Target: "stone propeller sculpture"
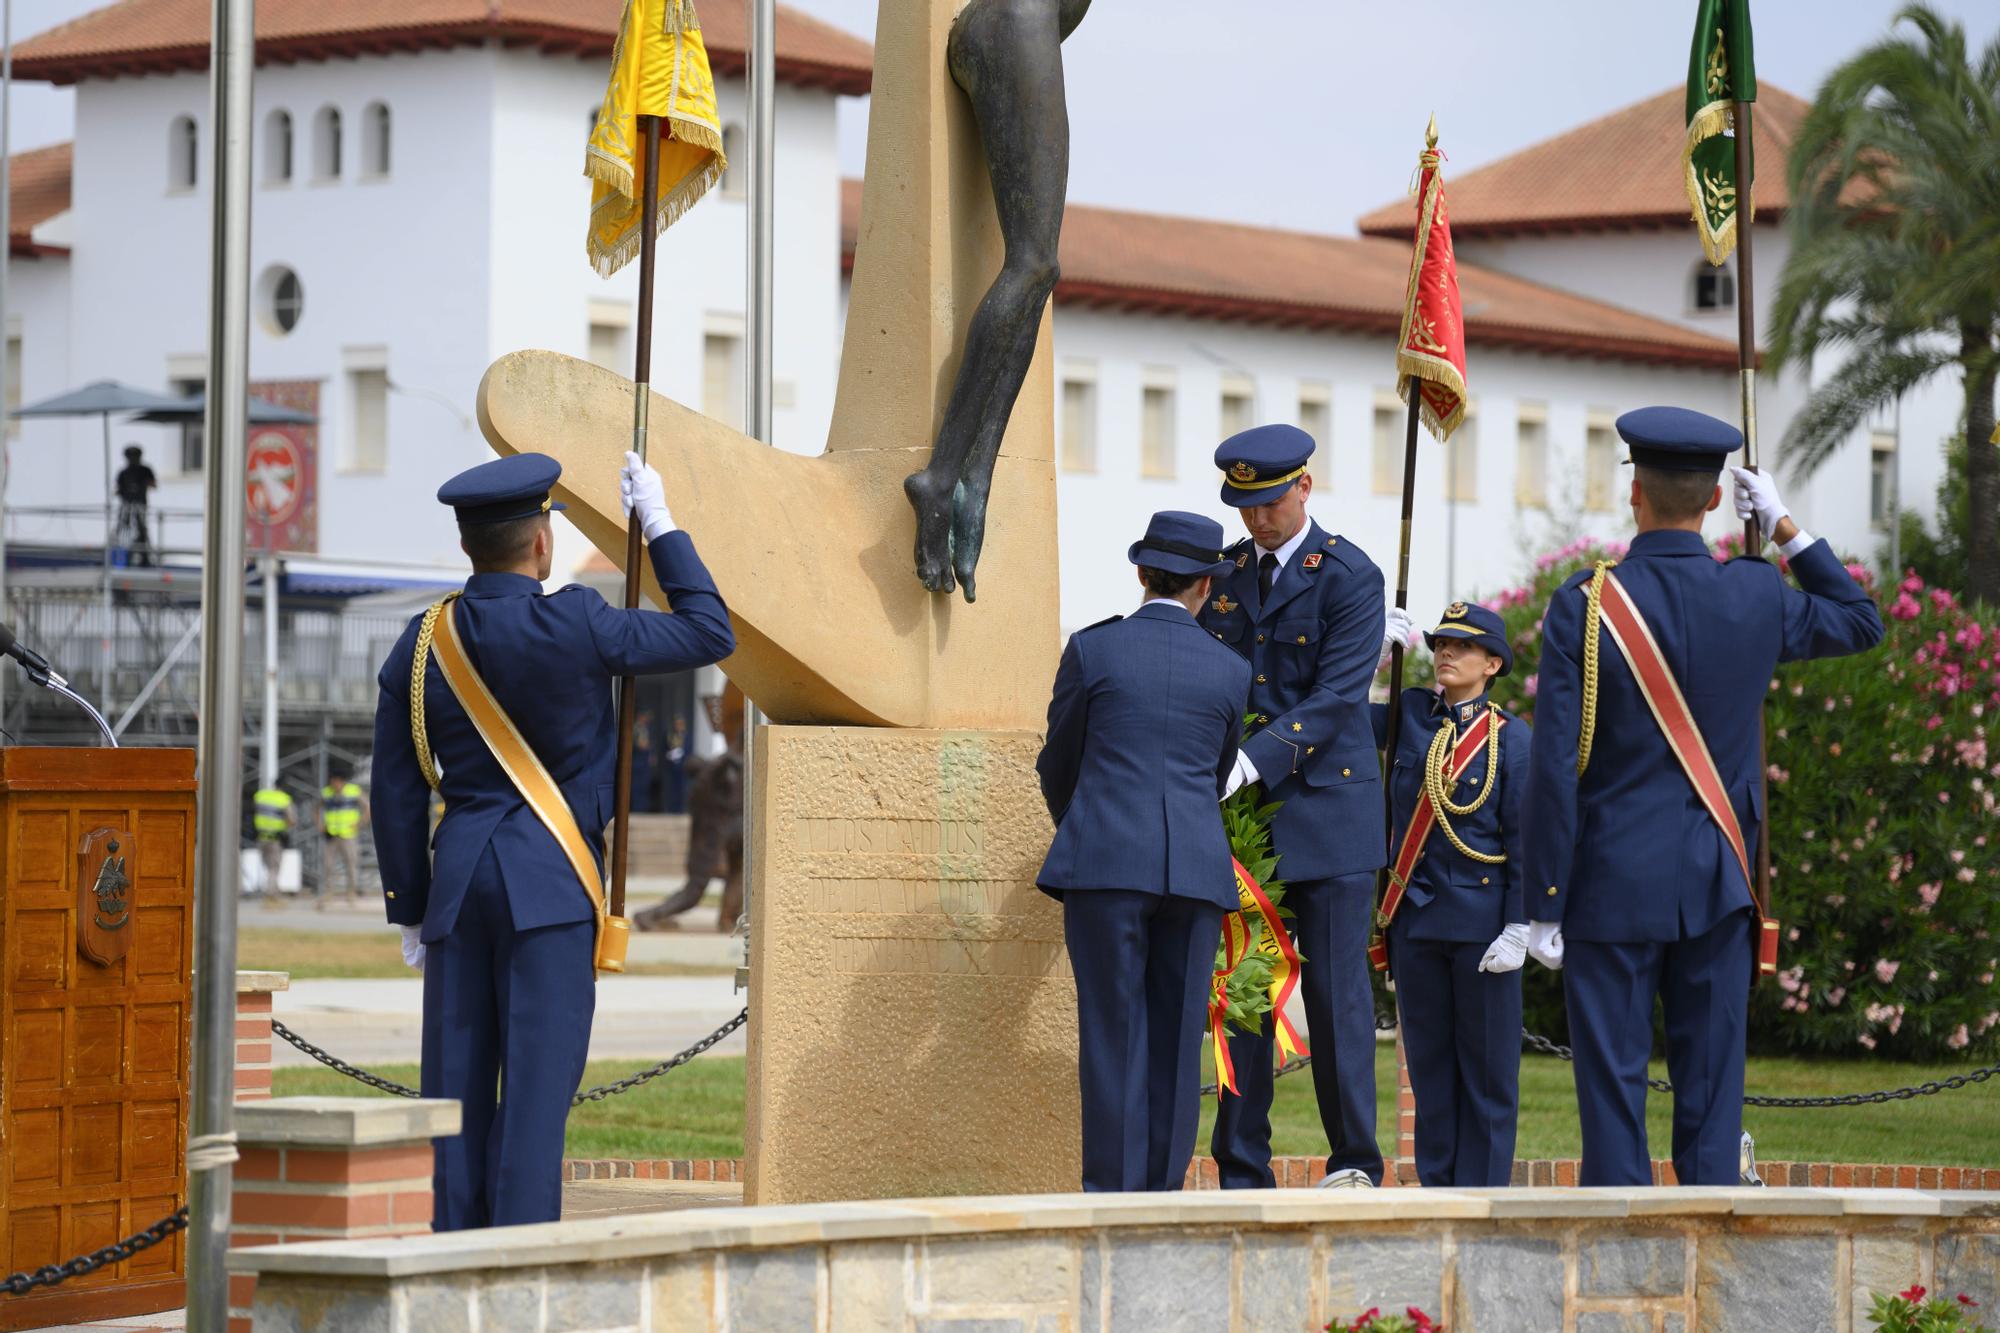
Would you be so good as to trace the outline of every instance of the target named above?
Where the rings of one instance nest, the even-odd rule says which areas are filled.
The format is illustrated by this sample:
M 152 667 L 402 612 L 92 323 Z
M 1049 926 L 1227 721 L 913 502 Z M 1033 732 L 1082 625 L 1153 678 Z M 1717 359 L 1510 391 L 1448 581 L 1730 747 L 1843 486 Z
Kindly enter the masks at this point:
M 1005 425 L 1032 359 L 1045 310 L 1058 276 L 1058 247 L 1066 200 L 1069 136 L 1061 44 L 1086 14 L 1091 0 L 971 0 L 954 22 L 947 47 L 950 73 L 970 101 L 987 161 L 1005 253 L 1002 266 L 971 322 L 961 363 L 930 460 L 903 483 L 917 518 L 916 571 L 925 588 L 949 594 L 957 583 L 969 603 L 975 600 L 975 572 L 984 543 L 993 469 Z
M 773 722 L 1038 730 L 1059 645 L 1051 380 L 1044 304 L 1015 312 L 1010 374 L 1020 391 L 991 406 L 981 439 L 980 506 L 997 505 L 1008 520 L 980 538 L 993 587 L 976 608 L 933 597 L 908 572 L 918 531 L 901 486 L 943 432 L 969 322 L 1002 265 L 1002 233 L 972 108 L 941 58 L 952 21 L 950 0 L 884 0 L 879 19 L 866 180 L 835 408 L 825 454 L 809 458 L 771 448 L 656 393 L 651 406 L 652 462 L 662 471 L 676 520 L 694 537 L 733 612 L 740 649 L 723 667 Z M 631 382 L 613 372 L 550 351 L 505 355 L 489 369 L 479 389 L 479 423 L 496 452 L 539 450 L 561 459 L 568 515 L 607 557 L 623 566 L 625 521 L 618 503 L 617 464 L 631 437 Z M 981 8 L 1047 10 L 1049 58 L 1054 59 L 1054 0 L 974 0 L 967 24 Z

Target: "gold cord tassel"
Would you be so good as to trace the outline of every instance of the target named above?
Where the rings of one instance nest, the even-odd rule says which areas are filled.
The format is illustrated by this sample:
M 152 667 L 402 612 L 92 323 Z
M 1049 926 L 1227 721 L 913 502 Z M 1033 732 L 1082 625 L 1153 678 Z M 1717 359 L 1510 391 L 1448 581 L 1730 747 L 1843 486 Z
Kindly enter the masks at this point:
M 1464 843 L 1450 824 L 1448 815 L 1466 816 L 1476 812 L 1484 806 L 1492 794 L 1499 766 L 1499 739 L 1501 727 L 1497 707 L 1488 703 L 1487 769 L 1482 789 L 1476 798 L 1462 806 L 1450 800 L 1448 774 L 1455 737 L 1453 726 L 1441 726 L 1434 735 L 1425 762 L 1424 785 L 1433 807 L 1433 815 L 1438 828 L 1457 851 L 1471 860 L 1484 864 L 1503 864 L 1507 856 L 1478 852 Z
M 453 592 L 427 610 L 420 624 L 413 655 L 410 704 L 412 740 L 420 772 L 433 792 L 439 789 L 440 781 L 428 740 L 426 710 L 426 671 L 439 618 L 449 603 L 462 594 Z
M 1578 746 L 1577 775 L 1581 778 L 1589 764 L 1594 739 L 1599 681 L 1599 644 L 1601 616 L 1601 602 L 1605 579 L 1616 561 L 1598 561 L 1586 592 L 1586 610 L 1583 641 L 1581 727 Z

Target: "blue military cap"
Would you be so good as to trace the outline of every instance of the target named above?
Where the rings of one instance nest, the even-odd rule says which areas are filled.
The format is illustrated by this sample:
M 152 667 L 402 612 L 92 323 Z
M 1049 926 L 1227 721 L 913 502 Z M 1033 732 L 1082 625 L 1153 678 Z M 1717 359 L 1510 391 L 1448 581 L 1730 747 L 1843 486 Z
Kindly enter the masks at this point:
M 1215 452 L 1215 465 L 1223 472 L 1222 502 L 1234 508 L 1250 508 L 1272 503 L 1286 494 L 1299 479 L 1316 447 L 1313 438 L 1300 428 L 1286 424 L 1272 424 L 1245 430 L 1224 441 Z
M 1657 406 L 1632 410 L 1617 418 L 1616 429 L 1629 446 L 1631 464 L 1662 469 L 1695 472 L 1720 472 L 1730 454 L 1744 445 L 1739 428 L 1701 412 L 1673 406 Z
M 562 473 L 560 462 L 541 453 L 519 453 L 475 466 L 450 479 L 436 492 L 438 501 L 454 508 L 461 526 L 497 523 L 562 509 L 567 506 L 552 500 L 550 493 Z
M 1434 652 L 1438 638 L 1472 641 L 1501 659 L 1500 676 L 1510 674 L 1513 663 L 1513 653 L 1507 639 L 1504 621 L 1498 612 L 1477 604 L 1455 601 L 1447 607 L 1439 624 L 1424 635 L 1426 643 Z
M 1224 532 L 1219 522 L 1201 515 L 1180 511 L 1162 511 L 1153 515 L 1144 537 L 1129 548 L 1128 556 L 1132 563 L 1179 575 L 1200 576 L 1220 576 L 1234 567 L 1223 558 Z

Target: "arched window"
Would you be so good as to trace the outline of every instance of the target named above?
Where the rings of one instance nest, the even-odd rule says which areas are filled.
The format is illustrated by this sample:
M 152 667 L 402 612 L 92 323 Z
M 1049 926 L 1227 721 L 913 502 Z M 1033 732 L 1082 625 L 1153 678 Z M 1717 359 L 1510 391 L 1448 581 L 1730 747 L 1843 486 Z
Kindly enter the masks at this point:
M 195 121 L 190 116 L 178 116 L 170 124 L 168 190 L 175 192 L 192 191 L 197 185 L 198 133 Z
M 294 168 L 293 122 L 289 112 L 281 109 L 272 111 L 267 118 L 264 137 L 265 165 L 264 179 L 267 184 L 284 184 L 292 181 Z
M 748 162 L 745 156 L 746 140 L 744 130 L 740 124 L 729 123 L 724 125 L 722 133 L 724 152 L 727 165 L 720 182 L 721 193 L 730 197 L 742 197 L 747 190 L 748 172 Z
M 329 106 L 321 109 L 316 115 L 314 125 L 314 178 L 322 181 L 338 180 L 342 174 L 342 121 L 339 109 Z
M 1690 279 L 1690 308 L 1697 312 L 1733 310 L 1736 300 L 1733 265 L 1711 266 L 1705 259 L 1697 262 Z
M 377 178 L 389 175 L 391 163 L 391 111 L 384 103 L 376 102 L 366 108 L 363 115 L 363 176 Z

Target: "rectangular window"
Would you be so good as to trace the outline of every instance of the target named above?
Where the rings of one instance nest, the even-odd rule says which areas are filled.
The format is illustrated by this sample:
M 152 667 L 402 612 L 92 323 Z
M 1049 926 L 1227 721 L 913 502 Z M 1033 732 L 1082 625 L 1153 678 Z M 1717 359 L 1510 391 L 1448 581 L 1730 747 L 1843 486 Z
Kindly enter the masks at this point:
M 1895 492 L 1896 438 L 1892 433 L 1874 432 L 1871 438 L 1870 473 L 1870 499 L 1869 508 L 1871 525 L 1880 529 L 1887 529 L 1893 520 L 1897 499 Z
M 1060 451 L 1061 466 L 1064 471 L 1079 473 L 1095 473 L 1098 468 L 1097 435 L 1097 386 L 1093 379 L 1078 375 L 1065 378 L 1062 385 Z
M 592 299 L 587 304 L 588 324 L 587 358 L 592 364 L 629 376 L 634 369 L 628 336 L 634 322 L 633 307 L 627 302 Z
M 1226 439 L 1249 429 L 1255 421 L 1255 393 L 1253 381 L 1243 375 L 1229 374 L 1222 377 L 1219 411 L 1219 439 Z
M 1585 452 L 1584 507 L 1588 512 L 1607 513 L 1614 509 L 1615 478 L 1618 464 L 1618 442 L 1614 427 L 1608 420 L 1592 420 L 1587 427 Z
M 201 420 L 183 423 L 179 429 L 179 463 L 181 472 L 199 474 L 204 470 L 205 425 Z M 168 380 L 170 392 L 182 396 L 191 396 L 203 393 L 205 389 L 205 376 L 197 374 L 173 377 Z
M 1448 500 L 1461 503 L 1476 503 L 1478 499 L 1478 421 L 1468 408 L 1467 414 L 1452 433 L 1445 450 L 1445 494 Z
M 728 332 L 708 332 L 703 338 L 703 389 L 702 410 L 704 414 L 737 430 L 742 430 L 744 415 L 744 383 L 743 340 L 740 335 Z
M 387 455 L 388 378 L 386 368 L 352 368 L 348 370 L 350 422 L 347 456 L 347 470 L 357 472 L 380 472 L 386 469 Z
M 1405 442 L 1406 407 L 1392 394 L 1377 392 L 1373 415 L 1373 445 L 1372 490 L 1377 495 L 1397 495 L 1401 493 Z
M 1515 503 L 1518 508 L 1547 509 L 1548 429 L 1544 410 L 1523 407 L 1520 411 L 1517 428 L 1517 454 Z
M 22 389 L 21 380 L 23 361 L 23 342 L 21 333 L 9 332 L 6 345 L 6 397 L 4 408 L 7 414 L 7 438 L 19 438 L 21 422 L 11 414 L 22 405 Z
M 1316 383 L 1301 383 L 1298 395 L 1298 424 L 1303 431 L 1313 438 L 1316 446 L 1309 465 L 1316 492 L 1324 493 L 1331 484 L 1333 459 L 1330 385 Z
M 1141 447 L 1140 476 L 1147 478 L 1170 479 L 1176 475 L 1175 393 L 1170 374 L 1149 374 L 1142 392 Z

